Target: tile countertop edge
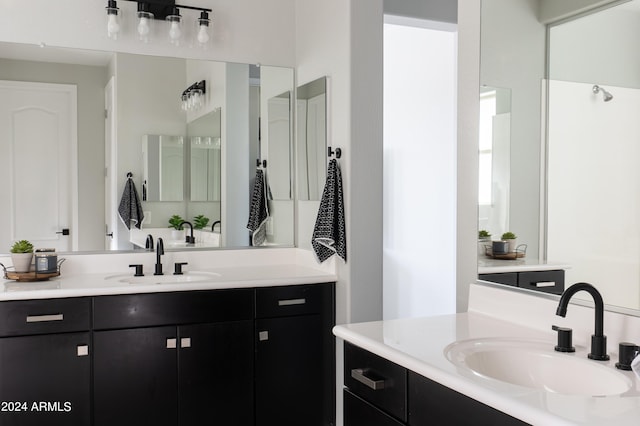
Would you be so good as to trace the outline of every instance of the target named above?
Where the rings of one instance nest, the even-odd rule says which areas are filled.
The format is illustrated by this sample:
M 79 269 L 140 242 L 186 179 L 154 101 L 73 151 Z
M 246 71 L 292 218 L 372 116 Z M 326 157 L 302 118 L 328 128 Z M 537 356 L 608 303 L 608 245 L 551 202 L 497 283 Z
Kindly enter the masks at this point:
M 549 413 L 505 397 L 481 385 L 469 381 L 431 365 L 406 353 L 370 338 L 350 329 L 345 325 L 334 326 L 333 332 L 335 336 L 373 353 L 458 392 L 532 425 L 538 424 L 563 426 L 576 424 Z

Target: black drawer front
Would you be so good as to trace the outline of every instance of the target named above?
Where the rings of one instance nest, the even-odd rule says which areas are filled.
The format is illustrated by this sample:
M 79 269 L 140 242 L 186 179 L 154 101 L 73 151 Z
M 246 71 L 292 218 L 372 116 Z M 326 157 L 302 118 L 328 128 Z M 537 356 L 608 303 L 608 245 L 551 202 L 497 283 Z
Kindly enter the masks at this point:
M 249 319 L 253 319 L 253 289 L 234 289 L 232 290 L 196 291 L 168 293 L 138 294 L 128 295 L 101 296 L 94 299 L 94 329 L 108 329 L 198 323 Z
M 518 280 L 518 287 L 554 294 L 561 294 L 564 290 L 564 270 L 555 270 L 553 271 L 542 271 L 520 272 Z
M 400 422 L 383 412 L 372 405 L 345 389 L 344 392 L 344 426 L 403 426 Z
M 266 318 L 321 313 L 324 306 L 331 302 L 331 284 L 313 284 L 309 285 L 304 285 L 260 288 L 256 288 L 256 318 Z
M 91 304 L 89 298 L 73 298 L 65 299 L 54 299 L 12 301 L 0 302 L 0 336 L 13 336 L 82 331 L 90 330 L 90 314 Z
M 514 286 L 518 285 L 518 272 L 512 272 L 510 273 L 505 273 L 483 274 L 478 275 L 480 280 L 494 282 Z
M 350 391 L 395 417 L 401 421 L 406 423 L 407 403 L 406 393 L 407 389 L 407 370 L 396 364 L 351 344 L 345 341 L 344 348 L 344 384 Z M 379 388 L 374 390 L 374 386 Z

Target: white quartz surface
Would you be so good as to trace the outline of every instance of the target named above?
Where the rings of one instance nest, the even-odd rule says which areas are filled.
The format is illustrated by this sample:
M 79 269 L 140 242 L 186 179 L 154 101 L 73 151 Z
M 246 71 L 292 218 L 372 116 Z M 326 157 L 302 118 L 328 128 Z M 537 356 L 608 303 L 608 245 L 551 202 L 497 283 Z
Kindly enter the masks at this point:
M 343 339 L 479 401 L 531 424 L 538 425 L 586 425 L 637 424 L 640 420 L 640 382 L 632 372 L 615 371 L 628 377 L 633 383 L 631 390 L 621 395 L 596 397 L 565 395 L 513 385 L 477 375 L 464 368 L 456 366 L 445 357 L 445 348 L 453 342 L 481 338 L 521 338 L 546 341 L 552 354 L 556 337 L 549 327 L 556 322 L 552 313 L 538 325 L 539 329 L 507 321 L 476 312 L 421 318 L 392 320 L 335 326 L 333 334 Z M 588 352 L 587 341 L 580 332 L 574 339 L 577 352 L 565 356 L 586 358 Z M 589 361 L 615 369 L 614 365 L 617 360 L 617 340 L 609 340 L 610 361 Z M 578 307 L 571 306 L 567 317 L 571 317 Z M 593 327 L 593 317 L 591 317 L 587 327 Z M 520 316 L 523 322 L 525 314 Z
M 571 265 L 564 263 L 539 261 L 538 259 L 528 258 L 523 259 L 505 260 L 486 258 L 480 258 L 478 261 L 478 274 L 502 273 L 513 272 L 536 271 L 570 269 Z
M 130 284 L 121 280 L 128 277 L 133 277 L 133 270 L 122 273 L 108 273 L 65 275 L 41 282 L 28 282 L 2 281 L 0 285 L 0 301 L 105 295 L 218 289 L 275 286 L 334 282 L 337 278 L 335 274 L 305 266 L 290 264 L 271 265 L 220 267 L 206 269 L 200 268 L 196 271 L 213 272 L 220 275 L 206 278 L 206 282 L 189 282 L 154 284 Z M 165 276 L 170 277 L 173 271 L 169 271 Z M 149 271 L 146 275 L 153 276 L 153 272 Z M 187 265 L 185 271 L 189 270 Z

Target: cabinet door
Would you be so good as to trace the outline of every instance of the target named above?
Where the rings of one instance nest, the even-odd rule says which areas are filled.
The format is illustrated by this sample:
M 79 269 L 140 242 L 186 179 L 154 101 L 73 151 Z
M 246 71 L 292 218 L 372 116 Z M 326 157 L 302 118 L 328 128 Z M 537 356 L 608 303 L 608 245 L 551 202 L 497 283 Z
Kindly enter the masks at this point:
M 168 425 L 175 426 L 177 422 L 177 333 L 176 327 L 155 327 L 149 328 L 130 329 L 94 332 L 94 426 L 111 426 Z
M 256 320 L 257 347 L 256 352 L 256 425 L 261 426 L 298 426 L 302 425 L 309 426 L 327 424 L 323 414 L 323 389 L 322 328 L 320 315 L 308 315 L 304 316 L 277 318 Z
M 4 338 L 0 339 L 0 423 L 4 426 L 59 425 L 69 426 L 90 424 L 90 358 L 88 352 L 90 337 L 88 332 Z
M 211 324 L 204 324 L 179 327 L 179 352 L 178 356 L 179 374 L 179 424 L 183 426 L 204 425 L 248 426 L 254 424 L 253 375 L 253 360 L 254 356 L 253 337 L 253 321 L 240 321 Z
M 345 389 L 344 392 L 344 426 L 402 426 L 403 424 L 374 406 Z

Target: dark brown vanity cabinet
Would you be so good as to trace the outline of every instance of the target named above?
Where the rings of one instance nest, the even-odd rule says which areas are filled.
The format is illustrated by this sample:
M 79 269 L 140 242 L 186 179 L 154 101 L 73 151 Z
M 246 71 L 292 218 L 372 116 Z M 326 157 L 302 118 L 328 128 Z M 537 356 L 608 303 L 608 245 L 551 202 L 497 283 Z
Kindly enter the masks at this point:
M 396 364 L 349 343 L 345 341 L 344 348 L 344 426 L 364 426 L 377 425 L 384 426 L 471 425 L 526 425 L 523 422 Z
M 0 302 L 0 424 L 4 426 L 36 426 L 44 425 L 85 426 L 91 423 L 90 398 L 91 393 L 90 334 L 90 299 L 86 298 L 18 301 Z
M 94 299 L 94 425 L 188 425 L 199 424 L 252 425 L 254 421 L 253 372 L 253 289 L 112 296 L 105 296 Z
M 255 329 L 256 349 L 255 370 L 256 426 L 326 426 L 335 424 L 335 339 L 331 332 L 335 321 L 333 284 L 314 284 L 308 285 L 261 288 L 256 289 L 256 312 Z

